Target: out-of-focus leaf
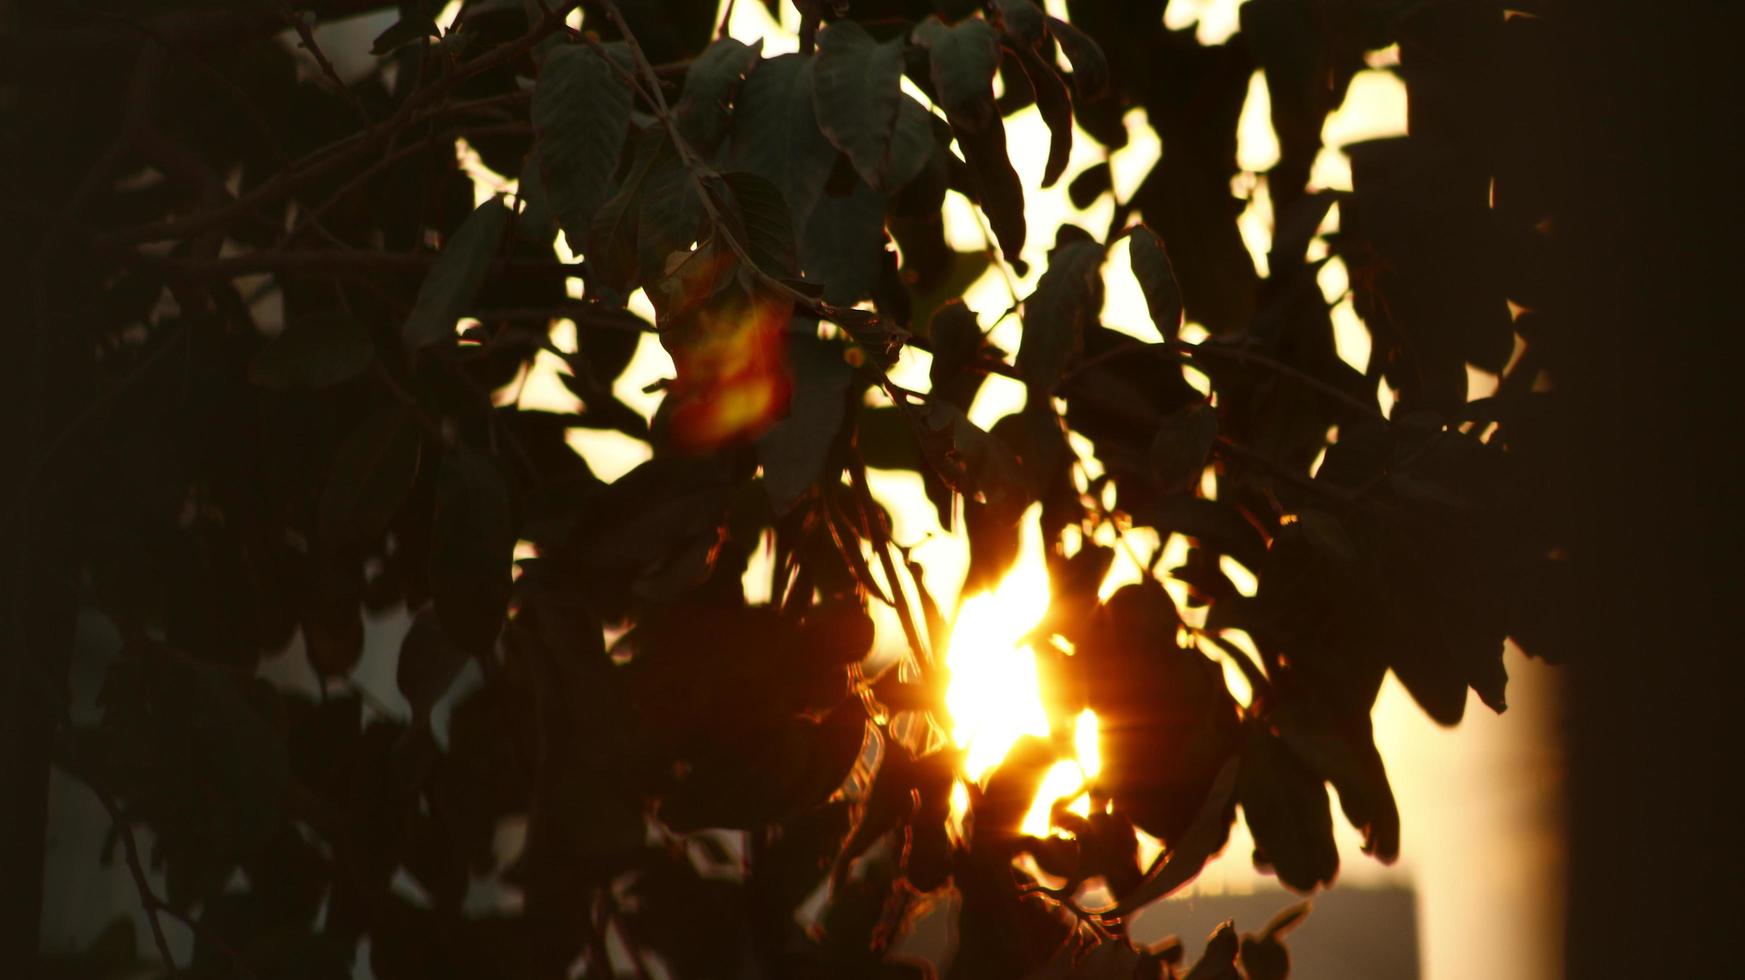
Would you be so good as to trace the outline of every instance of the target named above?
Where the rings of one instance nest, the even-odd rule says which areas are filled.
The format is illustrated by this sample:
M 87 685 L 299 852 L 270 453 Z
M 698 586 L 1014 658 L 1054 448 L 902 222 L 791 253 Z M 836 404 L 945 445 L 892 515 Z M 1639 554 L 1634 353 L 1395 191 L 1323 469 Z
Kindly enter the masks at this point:
M 1129 259 L 1132 270 L 1141 287 L 1154 327 L 1165 341 L 1173 339 L 1181 326 L 1182 316 L 1182 302 L 1180 288 L 1176 280 L 1168 255 L 1160 238 L 1147 227 L 1141 226 L 1134 229 L 1129 238 Z
M 1154 436 L 1150 448 L 1151 467 L 1166 493 L 1184 492 L 1198 486 L 1209 453 L 1216 439 L 1218 428 L 1217 413 L 1208 403 L 1195 403 L 1165 417 Z
M 1260 867 L 1262 856 L 1286 886 L 1303 893 L 1320 885 L 1330 884 L 1340 865 L 1333 837 L 1328 795 L 1322 778 L 1296 757 L 1271 733 L 1256 729 L 1251 732 L 1241 758 L 1236 794 L 1256 843 L 1256 863 Z
M 458 228 L 426 275 L 413 309 L 402 326 L 402 339 L 408 350 L 417 350 L 453 338 L 456 323 L 483 284 L 512 214 L 499 196 L 480 205 Z
M 1227 919 L 1217 927 L 1208 939 L 1207 946 L 1201 957 L 1185 976 L 1183 980 L 1241 980 L 1241 976 L 1235 965 L 1239 950 L 1238 936 L 1231 921 Z
M 428 717 L 430 710 L 446 693 L 467 662 L 467 654 L 451 642 L 431 610 L 426 608 L 416 615 L 401 644 L 396 669 L 397 686 L 412 708 L 414 717 Z
M 566 45 L 552 49 L 543 61 L 531 108 L 543 181 L 555 217 L 573 246 L 588 240 L 589 230 L 607 197 L 629 128 L 632 93 L 602 52 L 591 46 Z
M 349 317 L 334 313 L 303 318 L 287 324 L 282 334 L 268 343 L 249 364 L 249 380 L 264 388 L 322 388 L 348 380 L 366 369 L 374 356 L 368 333 Z
M 512 583 L 511 565 L 515 536 L 509 491 L 498 468 L 488 459 L 462 447 L 452 447 L 444 456 L 437 475 L 435 516 L 430 547 L 429 572 L 434 613 L 450 643 L 468 656 L 488 655 L 502 627 Z
M 319 536 L 331 548 L 364 542 L 381 533 L 410 491 L 417 473 L 423 437 L 416 415 L 397 404 L 372 415 L 338 447 L 317 507 Z

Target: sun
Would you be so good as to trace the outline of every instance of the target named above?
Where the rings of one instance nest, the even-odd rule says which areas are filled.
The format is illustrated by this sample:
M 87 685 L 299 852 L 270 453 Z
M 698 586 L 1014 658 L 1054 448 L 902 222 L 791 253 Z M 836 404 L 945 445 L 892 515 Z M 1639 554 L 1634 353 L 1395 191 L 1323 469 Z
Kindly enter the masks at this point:
M 1040 505 L 1033 505 L 1022 518 L 1017 562 L 995 589 L 965 598 L 958 611 L 945 658 L 950 677 L 945 696 L 953 740 L 963 755 L 963 779 L 983 784 L 1019 738 L 1028 735 L 1047 739 L 1056 723 L 1071 725 L 1072 756 L 1058 760 L 1045 775 L 1023 824 L 1023 833 L 1040 837 L 1050 834 L 1049 813 L 1055 801 L 1071 799 L 1068 809 L 1083 815 L 1089 812 L 1088 784 L 1101 766 L 1096 715 L 1087 708 L 1073 719 L 1049 719 L 1035 656 L 1030 647 L 1031 634 L 1043 620 L 1050 596 L 1040 525 Z M 967 796 L 960 787 L 954 795 L 960 800 Z

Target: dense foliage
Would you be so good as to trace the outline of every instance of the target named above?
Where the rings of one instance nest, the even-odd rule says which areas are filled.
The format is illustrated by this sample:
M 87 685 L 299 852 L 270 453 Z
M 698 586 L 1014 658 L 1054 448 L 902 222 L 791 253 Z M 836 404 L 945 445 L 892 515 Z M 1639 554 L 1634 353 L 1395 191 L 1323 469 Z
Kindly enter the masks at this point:
M 1223 845 L 1240 805 L 1263 867 L 1307 893 L 1338 871 L 1328 784 L 1377 859 L 1398 855 L 1400 822 L 1368 713 L 1390 669 L 1431 718 L 1458 723 L 1470 690 L 1503 709 L 1505 636 L 1535 656 L 1562 659 L 1560 552 L 1542 355 L 1562 337 L 1543 300 L 1533 61 L 1544 23 L 1485 0 L 1250 0 L 1237 35 L 1216 46 L 1163 27 L 1164 0 L 1068 0 L 1061 20 L 1028 0 L 800 0 L 801 52 L 777 55 L 719 33 L 715 0 L 587 0 L 580 32 L 564 25 L 571 4 L 469 1 L 445 34 L 418 0 L 376 42 L 379 70 L 341 83 L 308 27 L 383 5 L 325 0 L 254 6 L 112 2 L 45 16 L 41 59 L 86 44 L 79 78 L 24 95 L 22 117 L 62 140 L 63 163 L 29 174 L 38 204 L 15 209 L 29 236 L 38 377 L 27 410 L 57 423 L 32 447 L 9 525 L 48 493 L 74 503 L 79 533 L 54 553 L 124 640 L 90 726 L 57 719 L 56 759 L 105 800 L 151 916 L 193 924 L 193 976 L 344 976 L 362 938 L 378 978 L 607 975 L 654 956 L 675 976 L 908 976 L 923 968 L 886 954 L 929 912 L 957 918 L 949 977 L 1284 977 L 1290 917 L 1220 930 L 1190 968 L 1179 945 L 1135 949 L 1123 925 L 1132 910 L 1183 887 Z M 1102 719 L 1104 762 L 1091 817 L 1056 811 L 1061 836 L 1025 837 L 1019 824 L 1058 745 L 1025 739 L 970 799 L 961 832 L 948 816 L 959 763 L 942 702 L 949 623 L 868 483 L 867 467 L 918 471 L 943 523 L 968 528 L 971 590 L 999 580 L 1017 553 L 1019 515 L 1039 502 L 1054 598 L 1034 642 L 1062 728 L 1086 706 Z M 1116 149 L 1142 117 L 1163 156 L 1105 229 L 1062 228 L 1034 290 L 1005 313 L 1023 324 L 1017 351 L 996 350 L 958 294 L 992 262 L 1022 270 L 1027 191 L 1011 162 L 1003 119 L 1034 104 L 1053 135 L 1045 173 L 1083 203 L 1115 194 L 1108 164 L 1066 174 L 1074 133 Z M 1351 146 L 1352 191 L 1310 188 L 1324 120 L 1370 52 L 1394 44 L 1410 101 L 1410 135 Z M 1264 177 L 1276 216 L 1264 279 L 1236 226 L 1236 122 L 1254 70 L 1265 72 L 1281 158 Z M 1114 552 L 1093 533 L 1107 523 L 1191 539 L 1185 565 L 1152 570 L 1190 586 L 1191 627 L 1156 581 L 1097 597 Z M 351 683 L 371 610 L 412 613 L 396 670 L 409 718 L 370 701 Z M 1345 263 L 1372 347 L 1363 370 L 1341 361 L 1318 275 L 1322 242 Z M 1099 324 L 1107 249 L 1122 236 L 1156 333 L 1142 341 Z M 655 333 L 676 367 L 652 420 L 612 395 L 644 332 Z M 573 428 L 611 429 L 652 445 L 652 459 L 608 483 L 565 440 Z M 563 359 L 573 412 L 519 410 L 513 386 L 542 351 Z M 940 218 L 949 190 L 975 201 L 992 235 L 987 254 L 953 251 Z M 1025 407 L 986 431 L 965 414 L 989 373 L 1022 381 Z M 316 698 L 257 678 L 260 659 L 298 640 L 322 686 Z M 476 206 L 456 137 L 520 189 Z M 895 604 L 908 654 L 878 665 L 867 603 Z M 885 373 L 905 346 L 931 352 L 929 390 L 899 388 Z M 745 601 L 746 562 L 773 541 L 772 601 Z M 487 878 L 519 893 L 519 905 L 471 909 L 468 886 Z M 1254 694 L 1240 705 L 1206 649 L 1238 663 Z M 1502 377 L 1494 396 L 1468 401 L 1468 364 Z M 1079 908 L 1077 884 L 1105 883 L 1113 909 Z M 1154 867 L 1138 866 L 1135 827 L 1166 845 Z M 519 820 L 526 842 L 501 867 L 500 828 Z M 1100 474 L 1088 483 L 1068 431 L 1088 439 Z M 1249 597 L 1221 569 L 1226 556 L 1256 573 Z M 625 308 L 637 288 L 653 303 L 653 324 Z M 470 662 L 483 681 L 450 695 Z M 1251 636 L 1258 660 L 1220 634 Z M 440 739 L 430 716 L 454 700 Z

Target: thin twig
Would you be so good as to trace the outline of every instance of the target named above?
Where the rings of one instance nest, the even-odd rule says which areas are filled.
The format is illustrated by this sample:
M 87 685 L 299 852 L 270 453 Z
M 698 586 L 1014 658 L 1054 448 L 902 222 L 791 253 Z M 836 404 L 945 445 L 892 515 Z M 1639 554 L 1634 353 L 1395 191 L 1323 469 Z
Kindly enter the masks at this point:
M 363 125 L 369 126 L 372 121 L 366 108 L 360 99 L 343 81 L 332 63 L 326 56 L 317 42 L 307 21 L 292 9 L 288 2 L 280 0 L 278 8 L 285 21 L 293 27 L 300 39 L 300 46 L 311 54 L 329 83 L 347 104 Z
M 123 844 L 125 860 L 149 924 L 155 946 L 169 973 L 173 976 L 178 973 L 178 968 L 170 949 L 158 913 L 165 905 L 157 897 L 151 886 L 140 856 L 132 825 L 126 818 L 113 798 L 105 791 L 91 784 L 92 790 L 106 810 Z

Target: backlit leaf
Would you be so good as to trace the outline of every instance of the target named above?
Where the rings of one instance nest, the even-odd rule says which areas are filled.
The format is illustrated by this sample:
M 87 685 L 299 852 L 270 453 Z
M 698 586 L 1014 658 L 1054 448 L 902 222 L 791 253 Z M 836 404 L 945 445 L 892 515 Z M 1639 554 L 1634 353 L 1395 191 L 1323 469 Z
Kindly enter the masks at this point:
M 449 239 L 426 275 L 413 308 L 402 327 L 402 339 L 408 350 L 417 350 L 453 338 L 456 323 L 472 301 L 485 280 L 512 214 L 501 198 L 492 198 L 474 210 Z
M 587 241 L 589 230 L 607 196 L 629 128 L 632 93 L 605 56 L 592 46 L 567 45 L 555 48 L 544 58 L 532 103 L 532 121 L 536 132 L 541 171 L 551 208 L 571 244 Z
M 382 532 L 412 487 L 418 467 L 423 435 L 416 415 L 397 404 L 372 415 L 338 447 L 318 504 L 318 529 L 322 541 L 334 548 L 365 542 Z
M 435 615 L 450 643 L 468 655 L 481 656 L 489 653 L 501 628 L 511 588 L 511 562 L 515 539 L 509 491 L 496 465 L 490 459 L 462 447 L 453 447 L 445 453 L 437 475 L 435 516 L 430 546 L 429 573 Z

